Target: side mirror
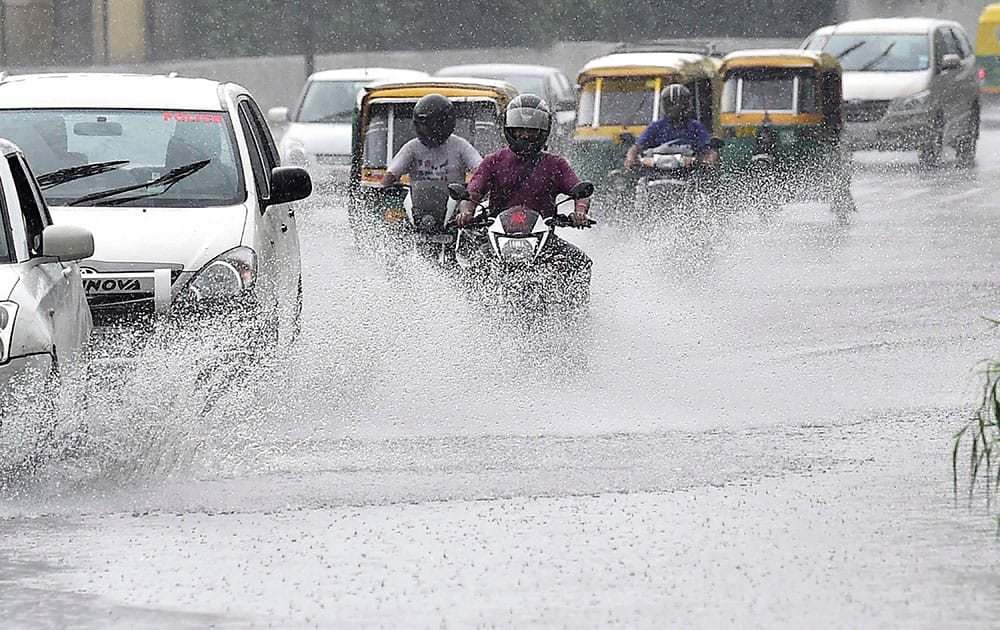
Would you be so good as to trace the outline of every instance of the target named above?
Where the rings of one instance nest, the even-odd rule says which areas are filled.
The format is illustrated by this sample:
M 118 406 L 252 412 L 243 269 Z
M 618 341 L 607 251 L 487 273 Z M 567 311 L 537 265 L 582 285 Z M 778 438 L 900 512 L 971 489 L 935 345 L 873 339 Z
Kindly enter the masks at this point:
M 448 193 L 450 198 L 457 201 L 469 200 L 471 197 L 465 185 L 458 183 L 453 183 L 448 185 Z
M 287 203 L 300 200 L 309 196 L 312 191 L 312 182 L 309 174 L 304 168 L 293 166 L 282 166 L 273 168 L 271 172 L 272 176 L 269 205 Z
M 725 145 L 725 140 L 719 137 L 715 136 L 709 140 L 708 146 L 712 149 L 717 150 L 722 149 Z
M 940 63 L 940 68 L 942 71 L 956 69 L 961 66 L 961 58 L 956 54 L 950 53 L 943 56 Z
M 88 230 L 81 227 L 70 225 L 48 225 L 42 232 L 41 255 L 48 257 L 54 257 L 63 262 L 84 259 L 94 255 L 94 241 L 93 234 Z
M 284 106 L 279 106 L 268 109 L 267 115 L 269 122 L 280 124 L 289 122 L 289 108 Z
M 623 131 L 618 136 L 620 144 L 626 147 L 630 147 L 634 145 L 636 141 L 635 137 L 632 133 L 627 131 Z
M 581 181 L 570 190 L 568 196 L 573 199 L 580 199 L 589 197 L 593 195 L 595 187 L 590 181 Z

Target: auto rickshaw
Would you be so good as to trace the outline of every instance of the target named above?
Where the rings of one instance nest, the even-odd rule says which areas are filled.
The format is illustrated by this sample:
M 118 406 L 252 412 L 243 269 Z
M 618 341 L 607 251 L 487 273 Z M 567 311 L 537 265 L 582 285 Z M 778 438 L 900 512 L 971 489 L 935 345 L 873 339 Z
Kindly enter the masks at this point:
M 633 142 L 651 122 L 659 118 L 660 93 L 664 86 L 676 83 L 684 84 L 691 90 L 694 100 L 694 114 L 711 133 L 716 129 L 715 116 L 718 99 L 717 85 L 719 60 L 706 53 L 661 51 L 654 49 L 626 49 L 588 61 L 578 75 L 578 102 L 576 128 L 572 138 L 570 159 L 578 175 L 583 179 L 594 182 L 599 192 L 609 183 L 612 172 L 622 167 L 626 153 Z
M 734 51 L 724 56 L 719 73 L 722 83 L 719 123 L 724 144 L 721 149 L 722 187 L 734 206 L 768 210 L 796 200 L 829 200 L 837 219 L 843 221 L 855 210 L 850 191 L 850 154 L 840 142 L 842 127 L 842 72 L 838 61 L 829 54 L 817 51 L 786 49 Z
M 454 133 L 468 140 L 483 156 L 504 146 L 502 127 L 503 113 L 508 103 L 519 93 L 511 84 L 498 80 L 448 77 L 372 83 L 365 87 L 359 95 L 354 117 L 352 140 L 352 161 L 349 185 L 348 218 L 356 239 L 365 249 L 388 236 L 405 218 L 404 202 L 405 192 L 399 188 L 381 188 L 381 182 L 389 162 L 402 145 L 416 136 L 411 117 L 413 108 L 420 97 L 436 92 L 447 97 L 455 104 L 457 121 Z M 408 184 L 408 178 L 404 175 L 401 183 Z
M 993 3 L 984 7 L 979 19 L 975 50 L 979 71 L 980 89 L 983 94 L 1000 94 L 1000 3 Z

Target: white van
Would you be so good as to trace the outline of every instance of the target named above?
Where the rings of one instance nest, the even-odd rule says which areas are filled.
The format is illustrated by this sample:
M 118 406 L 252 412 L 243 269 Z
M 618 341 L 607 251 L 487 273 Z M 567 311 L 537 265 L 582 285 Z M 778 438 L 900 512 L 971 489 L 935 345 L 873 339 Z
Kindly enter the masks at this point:
M 801 46 L 806 49 L 826 51 L 838 59 L 843 68 L 844 138 L 851 149 L 918 150 L 922 165 L 938 164 L 944 147 L 954 147 L 959 165 L 967 167 L 973 164 L 979 132 L 979 89 L 974 51 L 963 29 L 957 22 L 915 17 L 858 20 L 820 28 L 808 36 Z

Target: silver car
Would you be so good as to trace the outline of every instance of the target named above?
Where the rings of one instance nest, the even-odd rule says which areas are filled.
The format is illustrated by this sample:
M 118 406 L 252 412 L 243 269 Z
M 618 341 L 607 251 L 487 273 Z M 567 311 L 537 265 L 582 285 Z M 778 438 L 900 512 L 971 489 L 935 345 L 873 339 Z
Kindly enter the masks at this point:
M 0 215 L 4 237 L 0 241 L 0 386 L 6 389 L 20 381 L 34 387 L 41 380 L 57 375 L 61 367 L 81 365 L 92 326 L 92 322 L 77 261 L 92 255 L 94 250 L 93 236 L 87 229 L 69 225 L 54 225 L 36 180 L 19 147 L 0 138 Z
M 819 28 L 805 39 L 802 48 L 828 52 L 839 60 L 843 69 L 844 139 L 852 149 L 917 150 L 922 165 L 938 164 L 945 146 L 954 148 L 959 165 L 965 167 L 973 165 L 979 133 L 980 111 L 978 76 L 974 51 L 963 29 L 957 22 L 926 18 L 886 18 L 854 21 Z

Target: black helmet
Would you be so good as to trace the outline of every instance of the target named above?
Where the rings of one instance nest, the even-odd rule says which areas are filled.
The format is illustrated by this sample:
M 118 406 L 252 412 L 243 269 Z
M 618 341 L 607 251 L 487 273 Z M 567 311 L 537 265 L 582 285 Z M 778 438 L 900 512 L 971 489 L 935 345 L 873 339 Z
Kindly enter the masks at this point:
M 506 107 L 504 131 L 505 138 L 512 151 L 522 158 L 531 158 L 540 153 L 545 146 L 551 130 L 551 114 L 548 104 L 538 96 L 533 94 L 523 94 L 514 98 Z M 517 128 L 537 129 L 541 132 L 538 138 L 533 140 L 527 140 L 515 138 L 512 131 Z
M 662 88 L 660 98 L 661 110 L 661 114 L 673 105 L 683 105 L 685 114 L 689 110 L 691 102 L 691 92 L 687 87 L 681 84 L 670 84 Z
M 424 96 L 418 100 L 414 107 L 412 117 L 416 133 L 421 143 L 428 147 L 434 147 L 442 145 L 454 131 L 456 122 L 453 104 L 448 98 L 440 94 L 432 93 Z

